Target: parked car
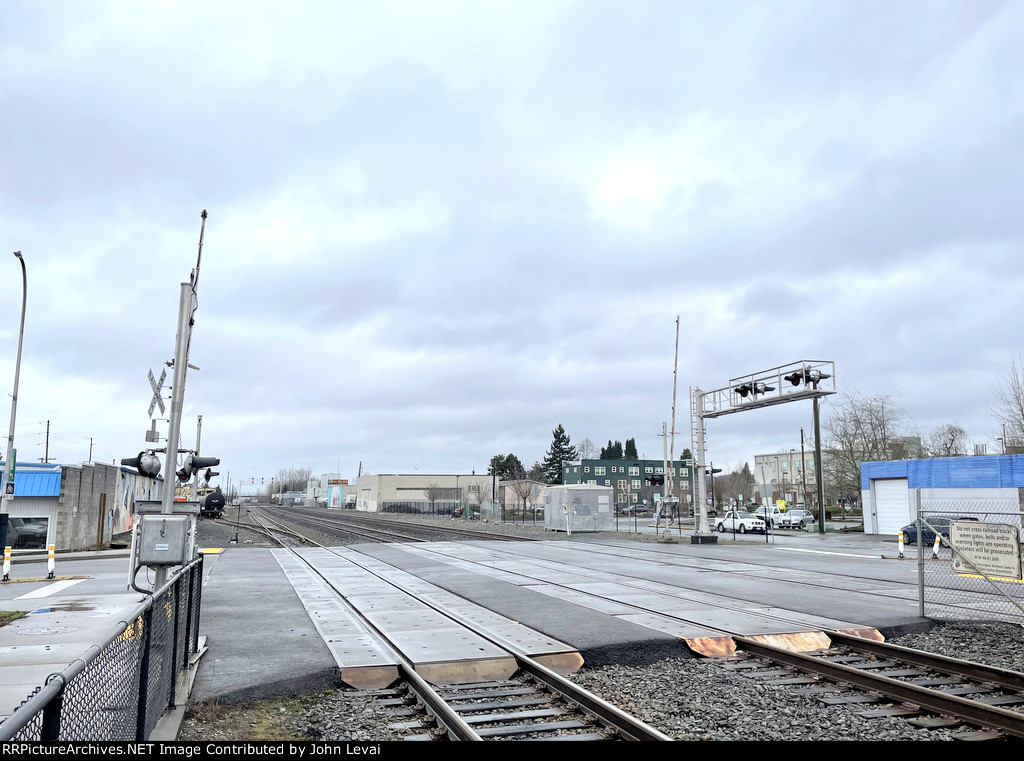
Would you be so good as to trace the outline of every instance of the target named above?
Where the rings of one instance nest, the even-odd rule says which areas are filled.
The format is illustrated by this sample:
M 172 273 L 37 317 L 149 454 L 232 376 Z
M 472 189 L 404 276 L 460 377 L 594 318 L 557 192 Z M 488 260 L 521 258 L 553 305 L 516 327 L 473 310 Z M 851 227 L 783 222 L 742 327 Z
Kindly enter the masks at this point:
M 752 514 L 760 518 L 766 523 L 770 522 L 771 528 L 776 528 L 782 524 L 782 519 L 785 514 L 780 508 L 774 506 L 770 507 L 761 506 L 752 511 Z
M 925 518 L 926 525 L 920 533 L 922 544 L 929 545 L 934 543 L 936 536 L 935 529 L 944 539 L 949 539 L 949 524 L 953 521 L 965 520 L 978 521 L 975 517 L 932 516 Z M 918 522 L 916 520 L 900 529 L 906 544 L 918 544 Z
M 636 505 L 629 505 L 622 509 L 622 514 L 629 516 L 632 515 L 646 515 L 649 511 L 647 504 L 638 504 Z
M 765 533 L 767 530 L 767 526 L 764 520 L 748 512 L 735 510 L 730 510 L 723 518 L 718 519 L 716 527 L 718 532 L 723 533 L 727 531 L 735 531 L 742 534 L 748 532 Z
M 800 507 L 794 507 L 783 513 L 779 526 L 786 528 L 796 528 L 803 529 L 807 526 L 816 522 L 815 516 L 809 511 Z

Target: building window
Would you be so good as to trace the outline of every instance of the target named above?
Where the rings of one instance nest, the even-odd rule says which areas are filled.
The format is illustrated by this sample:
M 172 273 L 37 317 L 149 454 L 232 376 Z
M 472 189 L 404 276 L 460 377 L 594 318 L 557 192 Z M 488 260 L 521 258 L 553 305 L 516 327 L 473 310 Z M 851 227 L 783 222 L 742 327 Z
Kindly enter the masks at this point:
M 655 467 L 654 472 L 657 474 L 662 474 L 663 472 L 663 468 L 662 466 L 659 466 Z
M 645 469 L 645 473 L 649 474 L 653 473 L 654 470 L 652 466 L 646 466 Z
M 685 478 L 689 476 L 689 473 L 688 468 L 680 468 L 680 472 L 681 476 Z
M 605 479 L 605 484 L 603 485 L 610 486 L 611 484 L 611 483 L 610 479 Z
M 47 542 L 48 518 L 42 517 L 10 517 L 7 529 L 7 545 L 14 549 L 45 549 Z
M 587 481 L 587 484 L 592 485 L 597 485 L 597 481 L 592 479 Z
M 629 475 L 634 476 L 639 475 L 639 467 L 634 466 L 630 466 L 632 467 L 629 467 Z
M 605 475 L 606 473 L 606 468 L 603 466 L 598 466 L 600 467 L 595 467 L 595 475 Z
M 641 481 L 638 479 L 633 479 L 632 482 L 632 487 L 633 489 L 637 489 L 641 488 Z
M 681 484 L 681 488 L 684 490 L 689 490 L 690 488 L 690 482 L 688 481 L 683 481 Z
M 585 466 L 584 469 L 584 473 L 588 473 L 590 472 L 590 468 L 589 466 Z

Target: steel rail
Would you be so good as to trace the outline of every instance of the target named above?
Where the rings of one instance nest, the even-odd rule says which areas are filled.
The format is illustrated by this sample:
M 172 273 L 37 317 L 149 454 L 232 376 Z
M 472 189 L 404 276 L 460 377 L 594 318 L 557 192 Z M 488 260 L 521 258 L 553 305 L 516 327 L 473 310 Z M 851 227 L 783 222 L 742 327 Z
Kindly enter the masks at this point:
M 628 740 L 652 740 L 667 741 L 671 738 L 619 709 L 529 657 L 521 651 L 505 642 L 498 641 L 472 622 L 443 608 L 438 604 L 429 600 L 420 600 L 423 604 L 452 620 L 503 650 L 515 658 L 519 668 L 537 679 L 557 694 L 595 716 L 599 722 L 612 729 Z M 400 584 L 384 577 L 379 572 L 348 556 L 349 560 L 384 582 L 408 594 L 412 594 Z M 323 548 L 331 553 L 333 548 Z
M 745 637 L 735 636 L 734 640 L 738 647 L 770 660 L 792 666 L 802 671 L 823 676 L 839 684 L 848 684 L 863 690 L 883 695 L 898 702 L 913 705 L 929 711 L 958 718 L 972 724 L 995 730 L 1019 738 L 1024 738 L 1024 714 L 1018 713 L 958 696 L 945 693 L 827 660 L 818 656 L 784 650 Z
M 355 525 L 341 521 L 326 520 L 319 517 L 309 516 L 303 513 L 299 513 L 291 517 L 297 520 L 311 523 L 321 528 L 326 528 L 359 536 L 376 541 L 385 541 L 389 538 L 395 538 L 415 542 L 425 542 L 430 540 L 410 535 L 364 525 L 356 527 Z M 269 519 L 278 521 L 283 520 L 279 517 L 268 517 Z M 429 527 L 424 530 L 437 532 L 442 529 L 431 529 Z
M 432 686 L 418 674 L 410 663 L 398 655 L 401 677 L 406 680 L 419 701 L 430 714 L 434 716 L 448 737 L 457 741 L 483 741 L 482 737 L 472 728 Z
M 671 741 L 672 738 L 621 710 L 541 664 L 526 656 L 519 654 L 514 654 L 521 670 L 529 674 L 562 697 L 594 715 L 599 722 L 612 729 L 620 736 L 627 740 L 636 741 Z
M 994 684 L 1012 691 L 1024 691 L 1024 674 L 999 667 L 994 667 L 887 643 L 874 641 L 825 629 L 825 634 L 835 643 L 855 651 L 897 658 L 907 663 L 950 675 L 963 676 L 982 682 Z
M 356 518 L 351 518 L 347 515 L 341 516 L 333 516 L 329 519 L 319 516 L 312 516 L 305 512 L 298 512 L 294 515 L 304 520 L 321 521 L 323 525 L 334 525 L 349 526 L 369 523 L 378 526 L 385 524 L 390 526 L 403 525 L 409 529 L 425 533 L 446 535 L 459 534 L 470 537 L 488 540 L 521 541 L 530 542 L 543 541 L 542 538 L 519 536 L 451 526 L 434 526 L 429 524 L 404 522 L 400 519 L 394 519 L 378 517 L 360 516 Z M 412 539 L 416 541 L 432 541 L 421 537 L 415 537 L 381 528 L 369 528 L 383 533 Z

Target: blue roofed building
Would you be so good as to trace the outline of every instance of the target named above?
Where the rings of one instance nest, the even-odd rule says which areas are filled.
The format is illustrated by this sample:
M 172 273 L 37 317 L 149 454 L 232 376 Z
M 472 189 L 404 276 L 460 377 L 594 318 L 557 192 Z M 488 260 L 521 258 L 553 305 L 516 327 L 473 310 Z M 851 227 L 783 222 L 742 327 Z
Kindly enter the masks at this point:
M 1024 488 L 1024 454 L 936 458 L 860 463 L 862 501 L 865 533 L 878 534 L 896 534 L 904 526 L 916 519 L 918 493 L 924 501 L 955 501 L 961 504 L 984 503 L 986 510 L 1007 514 L 1020 513 Z
M 117 537 L 132 531 L 135 500 L 159 500 L 163 480 L 141 476 L 134 469 L 103 463 L 84 463 L 76 465 L 64 465 L 17 462 L 14 482 L 14 498 L 3 504 L 9 517 L 7 543 L 13 551 L 43 549 L 52 544 L 57 550 L 67 551 L 108 548 Z M 6 463 L 0 463 L 1 475 Z

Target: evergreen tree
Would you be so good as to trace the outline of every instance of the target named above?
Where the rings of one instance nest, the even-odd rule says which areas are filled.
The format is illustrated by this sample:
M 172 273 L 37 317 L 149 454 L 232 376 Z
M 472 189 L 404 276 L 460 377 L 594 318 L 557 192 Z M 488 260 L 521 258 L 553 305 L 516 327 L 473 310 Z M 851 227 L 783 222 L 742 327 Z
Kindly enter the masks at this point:
M 577 453 L 575 447 L 571 445 L 570 439 L 563 427 L 560 423 L 553 432 L 553 440 L 543 462 L 544 484 L 562 484 L 562 464 L 577 460 Z
M 635 440 L 635 438 L 631 438 L 626 440 L 625 448 L 624 459 L 631 460 L 639 460 Z
M 491 462 L 488 471 L 488 475 L 495 475 L 502 480 L 514 480 L 524 478 L 525 469 L 518 457 L 511 453 L 507 455 L 498 454 L 491 458 Z

